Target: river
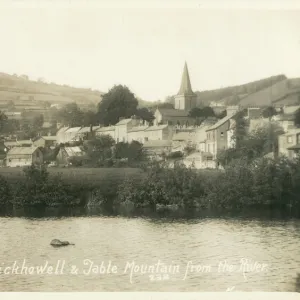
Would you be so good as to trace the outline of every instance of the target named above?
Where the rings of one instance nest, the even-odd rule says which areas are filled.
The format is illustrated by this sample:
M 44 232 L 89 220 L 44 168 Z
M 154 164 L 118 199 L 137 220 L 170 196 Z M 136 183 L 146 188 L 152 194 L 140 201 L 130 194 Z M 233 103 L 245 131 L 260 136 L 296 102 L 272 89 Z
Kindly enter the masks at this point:
M 95 216 L 91 217 L 75 217 L 49 218 L 0 217 L 1 246 L 0 251 L 0 291 L 174 291 L 224 291 L 228 289 L 240 291 L 277 291 L 294 292 L 297 274 L 300 264 L 300 220 L 249 220 L 236 218 L 207 218 L 195 220 L 180 220 L 174 221 L 165 219 L 157 220 L 150 219 Z M 76 245 L 60 248 L 54 248 L 48 243 L 55 238 L 72 242 Z

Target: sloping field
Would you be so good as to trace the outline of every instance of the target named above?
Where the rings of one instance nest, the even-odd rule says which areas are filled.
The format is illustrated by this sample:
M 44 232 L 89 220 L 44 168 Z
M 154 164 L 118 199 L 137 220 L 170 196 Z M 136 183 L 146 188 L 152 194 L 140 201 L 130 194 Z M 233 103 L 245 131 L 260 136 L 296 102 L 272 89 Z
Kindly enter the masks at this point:
M 60 175 L 63 182 L 71 184 L 75 183 L 82 184 L 92 185 L 96 184 L 98 185 L 102 183 L 122 180 L 128 177 L 129 178 L 140 179 L 144 174 L 141 169 L 133 168 L 48 168 L 48 171 L 51 177 L 52 176 Z M 0 175 L 4 176 L 9 182 L 16 182 L 21 181 L 25 179 L 23 168 L 0 168 Z

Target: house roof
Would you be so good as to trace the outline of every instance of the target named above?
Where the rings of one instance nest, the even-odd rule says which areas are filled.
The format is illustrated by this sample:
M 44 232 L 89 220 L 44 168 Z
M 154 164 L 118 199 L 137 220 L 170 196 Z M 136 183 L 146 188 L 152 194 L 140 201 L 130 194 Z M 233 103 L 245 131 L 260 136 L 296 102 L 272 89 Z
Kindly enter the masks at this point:
M 37 147 L 15 147 L 8 151 L 7 156 L 18 156 L 27 155 L 31 155 L 39 148 Z
M 211 126 L 205 131 L 207 131 L 216 129 L 222 125 L 226 122 L 230 120 L 234 115 L 235 114 L 226 116 L 218 121 L 218 122 Z
M 145 148 L 154 148 L 167 147 L 171 147 L 172 143 L 170 140 L 152 140 L 150 141 L 146 141 L 143 146 Z
M 45 140 L 52 141 L 56 141 L 57 139 L 57 137 L 55 136 L 44 136 L 40 137 L 43 138 Z
M 188 117 L 189 113 L 189 111 L 187 110 L 170 109 L 161 108 L 156 109 L 163 115 L 165 116 L 176 117 Z
M 73 127 L 68 129 L 67 128 L 66 133 L 75 133 L 80 132 L 78 131 L 82 128 L 80 127 Z
M 135 132 L 144 131 L 150 126 L 138 126 L 134 127 L 127 131 L 130 132 Z
M 19 140 L 17 141 L 5 141 L 4 144 L 6 147 L 16 146 L 27 145 L 31 145 L 34 143 L 30 140 Z
M 82 150 L 81 151 L 80 147 L 76 146 L 72 147 L 65 147 L 63 148 L 66 152 L 68 155 L 69 156 L 82 156 L 84 154 Z
M 60 128 L 57 132 L 56 135 L 60 134 L 64 132 L 68 129 L 70 128 L 68 127 L 64 127 Z
M 163 124 L 161 125 L 156 125 L 148 127 L 145 131 L 149 131 L 162 130 L 166 128 L 168 128 L 168 124 Z
M 125 125 L 129 123 L 129 122 L 133 120 L 130 118 L 126 119 L 123 119 L 119 121 L 116 125 L 117 126 L 121 125 Z
M 83 133 L 90 132 L 91 128 L 89 127 L 83 127 L 77 132 L 79 133 Z
M 99 127 L 98 129 L 95 130 L 98 132 L 113 131 L 115 130 L 115 126 L 107 126 L 103 127 Z

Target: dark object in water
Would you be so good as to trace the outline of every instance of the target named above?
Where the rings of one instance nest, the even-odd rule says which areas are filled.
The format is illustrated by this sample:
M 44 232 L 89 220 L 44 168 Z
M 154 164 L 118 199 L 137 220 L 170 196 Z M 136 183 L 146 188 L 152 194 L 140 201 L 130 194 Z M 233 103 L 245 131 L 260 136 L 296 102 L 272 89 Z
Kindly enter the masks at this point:
M 71 243 L 70 243 L 67 241 L 61 241 L 57 239 L 53 239 L 50 244 L 51 245 L 54 247 L 59 247 L 71 245 L 76 245 Z

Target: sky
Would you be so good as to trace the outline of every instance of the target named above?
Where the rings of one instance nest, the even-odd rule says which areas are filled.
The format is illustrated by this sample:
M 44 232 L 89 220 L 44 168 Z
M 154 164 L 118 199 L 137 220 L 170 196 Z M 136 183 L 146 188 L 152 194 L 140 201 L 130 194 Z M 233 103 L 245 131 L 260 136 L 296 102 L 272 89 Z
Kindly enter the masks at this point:
M 214 2 L 188 0 L 184 1 L 130 1 L 72 0 L 66 1 L 46 0 L 33 1 L 12 0 L 0 0 L 0 72 L 8 73 L 27 74 L 31 79 L 44 78 L 48 82 L 95 89 L 106 92 L 115 84 L 127 85 L 140 98 L 150 101 L 164 100 L 168 96 L 178 93 L 185 60 L 187 62 L 193 90 L 200 91 L 241 84 L 279 74 L 284 74 L 289 77 L 300 77 L 300 2 L 277 2 L 277 6 L 271 1 L 253 5 L 243 1 L 238 4 L 232 1 Z

